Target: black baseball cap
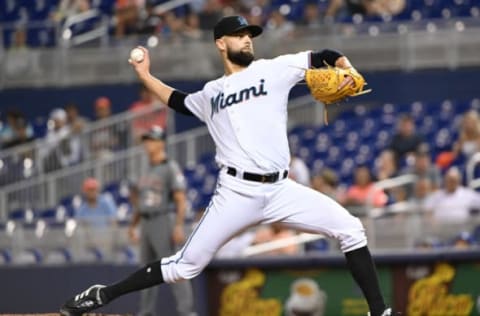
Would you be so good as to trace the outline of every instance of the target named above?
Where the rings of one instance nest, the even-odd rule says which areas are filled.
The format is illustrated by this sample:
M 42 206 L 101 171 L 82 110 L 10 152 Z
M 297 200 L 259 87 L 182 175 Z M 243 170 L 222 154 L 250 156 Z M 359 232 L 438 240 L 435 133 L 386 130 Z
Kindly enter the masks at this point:
M 249 25 L 247 21 L 244 17 L 236 15 L 237 16 L 230 16 L 224 17 L 218 21 L 214 28 L 214 40 L 218 39 L 225 35 L 230 35 L 243 30 L 248 30 L 251 34 L 252 37 L 256 37 L 262 33 L 263 29 L 261 26 L 255 25 Z
M 141 138 L 143 140 L 141 141 L 148 140 L 160 140 L 165 141 L 166 139 L 166 134 L 163 129 L 163 128 L 157 125 L 155 125 L 151 127 L 148 132 L 144 133 Z

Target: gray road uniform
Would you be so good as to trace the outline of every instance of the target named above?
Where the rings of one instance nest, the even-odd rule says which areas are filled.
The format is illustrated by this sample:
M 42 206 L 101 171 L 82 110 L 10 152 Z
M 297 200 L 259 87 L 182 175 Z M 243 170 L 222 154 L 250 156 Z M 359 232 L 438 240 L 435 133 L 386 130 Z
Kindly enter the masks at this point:
M 173 192 L 179 190 L 185 190 L 186 186 L 185 179 L 177 163 L 172 160 L 167 160 L 160 164 L 151 166 L 144 175 L 141 176 L 136 183 L 139 196 L 138 203 L 138 211 L 140 214 L 140 225 L 141 229 L 140 242 L 140 249 L 141 263 L 145 264 L 169 255 L 176 250 L 172 240 L 172 236 L 174 224 L 175 209 L 175 204 L 173 200 Z M 177 309 L 179 316 L 192 315 L 193 307 L 193 297 L 191 285 L 190 281 L 185 281 L 170 285 L 176 301 Z M 158 293 L 158 287 L 153 287 L 141 292 L 140 315 L 155 315 L 156 300 Z

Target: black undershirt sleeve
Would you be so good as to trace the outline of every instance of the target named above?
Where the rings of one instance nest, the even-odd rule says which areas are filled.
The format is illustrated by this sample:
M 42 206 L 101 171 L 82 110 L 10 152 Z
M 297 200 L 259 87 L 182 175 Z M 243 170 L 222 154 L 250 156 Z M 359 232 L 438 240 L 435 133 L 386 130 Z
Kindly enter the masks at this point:
M 335 62 L 336 62 L 338 58 L 339 58 L 345 55 L 344 54 L 338 51 L 329 49 L 324 49 L 324 50 L 311 53 L 311 67 L 316 68 L 324 67 L 325 65 L 324 61 L 325 62 L 331 66 L 335 66 Z
M 185 100 L 188 94 L 178 90 L 174 90 L 169 98 L 167 106 L 178 112 L 186 115 L 193 116 L 195 115 L 185 106 Z

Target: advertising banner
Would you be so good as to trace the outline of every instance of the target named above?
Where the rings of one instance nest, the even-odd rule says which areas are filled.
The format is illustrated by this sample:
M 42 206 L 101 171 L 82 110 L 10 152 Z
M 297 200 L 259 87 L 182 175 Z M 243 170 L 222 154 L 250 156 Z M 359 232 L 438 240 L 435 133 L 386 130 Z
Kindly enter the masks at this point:
M 292 268 L 286 269 L 258 269 L 254 268 L 209 270 L 208 278 L 209 315 L 215 316 L 367 316 L 368 307 L 360 290 L 345 267 L 337 267 L 307 270 Z M 377 270 L 381 287 L 388 304 L 405 315 L 418 316 L 457 316 L 480 315 L 480 263 L 465 263 L 453 264 L 445 262 L 440 262 L 423 265 L 407 265 L 379 266 Z

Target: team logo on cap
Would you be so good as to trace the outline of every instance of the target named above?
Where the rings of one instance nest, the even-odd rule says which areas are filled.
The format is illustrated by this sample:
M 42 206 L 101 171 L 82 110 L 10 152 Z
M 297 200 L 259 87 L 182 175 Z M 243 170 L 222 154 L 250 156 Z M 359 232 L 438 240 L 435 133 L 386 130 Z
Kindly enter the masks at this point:
M 247 25 L 248 24 L 246 20 L 243 16 L 239 16 L 237 17 L 239 24 L 243 25 Z

